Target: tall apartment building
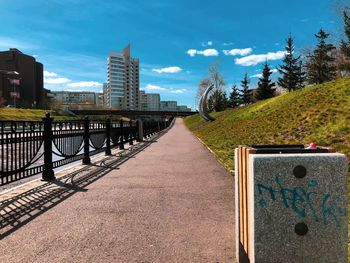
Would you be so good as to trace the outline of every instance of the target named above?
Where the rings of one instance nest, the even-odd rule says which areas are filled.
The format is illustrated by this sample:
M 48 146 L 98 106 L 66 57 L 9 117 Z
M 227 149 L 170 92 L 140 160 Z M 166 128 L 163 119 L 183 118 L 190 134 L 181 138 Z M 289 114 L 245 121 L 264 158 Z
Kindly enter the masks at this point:
M 132 58 L 130 52 L 130 45 L 126 46 L 122 52 L 111 52 L 108 57 L 107 82 L 104 86 L 104 91 L 105 105 L 111 107 L 126 110 L 139 110 L 141 105 L 140 104 L 139 77 L 139 58 Z
M 140 103 L 141 105 L 140 110 L 147 111 L 158 111 L 160 108 L 160 94 L 152 93 L 144 93 L 146 92 L 141 90 L 140 93 Z

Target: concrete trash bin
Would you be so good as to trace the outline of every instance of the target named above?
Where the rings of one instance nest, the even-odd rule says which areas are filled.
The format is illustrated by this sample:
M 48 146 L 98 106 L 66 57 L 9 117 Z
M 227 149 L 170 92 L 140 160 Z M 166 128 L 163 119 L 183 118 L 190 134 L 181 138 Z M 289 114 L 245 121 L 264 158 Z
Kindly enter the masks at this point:
M 332 152 L 325 148 L 308 149 L 301 145 L 252 145 L 250 146 L 240 146 L 235 149 L 235 181 L 236 251 L 237 262 L 264 263 L 282 263 L 286 262 L 301 263 L 347 263 L 348 224 L 347 205 L 347 186 L 348 162 L 345 155 Z

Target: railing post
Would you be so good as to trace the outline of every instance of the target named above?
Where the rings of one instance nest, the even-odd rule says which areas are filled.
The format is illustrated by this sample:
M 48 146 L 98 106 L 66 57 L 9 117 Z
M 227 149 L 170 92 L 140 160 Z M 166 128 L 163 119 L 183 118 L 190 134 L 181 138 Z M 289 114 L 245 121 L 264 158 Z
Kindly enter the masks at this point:
M 138 119 L 137 122 L 138 136 L 137 140 L 138 142 L 142 142 L 143 140 L 144 133 L 143 132 L 143 123 L 141 119 Z
M 54 170 L 53 172 L 52 151 L 52 143 L 53 139 L 52 124 L 53 118 L 50 117 L 50 113 L 47 112 L 44 119 L 43 117 L 44 129 L 43 133 L 44 147 L 44 169 L 42 175 L 42 180 L 47 181 L 53 180 L 55 179 Z
M 106 121 L 106 144 L 105 155 L 111 155 L 110 137 L 111 135 L 111 120 L 109 117 Z
M 130 130 L 129 135 L 129 145 L 133 145 L 133 133 L 132 120 L 130 120 L 129 123 L 129 132 Z
M 84 122 L 84 133 L 83 137 L 84 143 L 84 155 L 82 163 L 86 165 L 89 164 L 91 164 L 89 148 L 90 147 L 89 142 L 90 137 L 89 130 L 90 121 L 88 117 L 85 117 Z
M 124 150 L 124 132 L 123 121 L 121 118 L 120 122 L 120 126 L 121 136 L 119 148 L 120 150 Z
M 160 123 L 161 122 L 157 121 L 158 128 L 158 132 L 162 131 L 161 130 Z
M 145 138 L 148 138 L 148 122 L 146 121 L 143 126 L 143 133 Z

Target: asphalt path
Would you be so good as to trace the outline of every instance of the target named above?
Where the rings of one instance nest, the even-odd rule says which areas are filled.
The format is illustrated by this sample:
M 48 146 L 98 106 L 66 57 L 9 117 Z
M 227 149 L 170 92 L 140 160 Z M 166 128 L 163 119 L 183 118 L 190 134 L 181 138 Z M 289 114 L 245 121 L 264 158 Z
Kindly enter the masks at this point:
M 63 199 L 61 194 L 56 194 L 55 198 L 45 201 L 54 203 L 57 198 L 62 200 L 54 205 L 45 207 L 34 219 L 16 227 L 0 240 L 0 262 L 183 262 L 234 262 L 234 205 L 233 178 L 216 160 L 212 154 L 184 126 L 182 119 L 177 119 L 173 127 L 141 152 L 116 167 L 111 167 L 107 173 L 80 187 L 67 184 L 62 185 L 72 192 Z

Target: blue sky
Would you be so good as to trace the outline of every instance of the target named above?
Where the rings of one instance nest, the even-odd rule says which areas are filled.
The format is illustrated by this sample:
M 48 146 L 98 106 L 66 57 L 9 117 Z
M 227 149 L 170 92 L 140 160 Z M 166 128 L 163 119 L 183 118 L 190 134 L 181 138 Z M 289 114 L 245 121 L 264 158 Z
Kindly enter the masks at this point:
M 140 58 L 140 87 L 148 92 L 161 93 L 161 100 L 174 100 L 193 108 L 195 103 L 195 95 L 199 81 L 208 75 L 208 67 L 219 60 L 221 70 L 225 78 L 228 90 L 233 83 L 239 83 L 245 73 L 250 75 L 252 88 L 256 83 L 263 63 L 266 57 L 273 68 L 278 65 L 283 54 L 285 40 L 290 31 L 294 35 L 297 49 L 312 47 L 315 43 L 314 35 L 321 27 L 333 34 L 332 39 L 338 41 L 342 27 L 334 7 L 335 1 L 329 0 L 286 1 L 282 0 L 209 1 L 173 0 L 131 1 L 118 0 L 114 1 L 48 0 L 17 1 L 13 0 L 0 0 L 0 50 L 6 50 L 11 47 L 15 47 L 28 54 L 35 56 L 38 61 L 43 63 L 45 71 L 45 87 L 54 90 L 77 90 L 100 91 L 106 79 L 107 58 L 109 51 L 119 51 L 130 42 L 132 50 L 132 56 Z M 279 75 L 274 73 L 274 79 Z

